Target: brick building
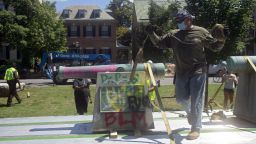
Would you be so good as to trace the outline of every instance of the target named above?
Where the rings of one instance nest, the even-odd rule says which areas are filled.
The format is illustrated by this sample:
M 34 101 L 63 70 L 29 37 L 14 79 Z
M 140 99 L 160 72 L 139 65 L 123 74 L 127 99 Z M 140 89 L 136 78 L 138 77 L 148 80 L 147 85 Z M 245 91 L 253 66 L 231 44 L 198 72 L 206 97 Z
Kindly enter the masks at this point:
M 117 55 L 116 40 L 116 28 L 117 24 L 116 20 L 107 13 L 96 6 L 72 6 L 64 8 L 59 18 L 64 19 L 64 23 L 67 29 L 67 44 L 69 52 L 74 52 L 90 54 L 111 54 L 112 59 L 110 60 L 115 64 Z

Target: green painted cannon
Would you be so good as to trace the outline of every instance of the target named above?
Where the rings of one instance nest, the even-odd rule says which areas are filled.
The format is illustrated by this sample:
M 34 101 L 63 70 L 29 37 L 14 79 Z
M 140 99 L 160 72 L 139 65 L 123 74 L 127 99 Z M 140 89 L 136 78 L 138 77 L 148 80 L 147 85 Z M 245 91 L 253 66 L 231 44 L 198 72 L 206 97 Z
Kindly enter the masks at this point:
M 238 88 L 237 86 L 236 98 L 234 108 L 234 114 L 238 117 L 256 123 L 256 73 L 253 68 L 252 64 L 256 64 L 256 56 L 247 56 L 249 57 L 242 56 L 232 56 L 227 59 L 227 66 L 228 70 L 233 72 L 234 73 L 238 73 L 239 75 Z M 248 57 L 252 63 L 251 65 L 248 60 Z
M 233 72 L 234 73 L 240 73 L 253 71 L 252 67 L 250 65 L 247 60 L 245 56 L 230 56 L 227 60 L 227 66 L 228 70 Z M 256 56 L 248 56 L 249 59 L 255 64 L 256 64 Z

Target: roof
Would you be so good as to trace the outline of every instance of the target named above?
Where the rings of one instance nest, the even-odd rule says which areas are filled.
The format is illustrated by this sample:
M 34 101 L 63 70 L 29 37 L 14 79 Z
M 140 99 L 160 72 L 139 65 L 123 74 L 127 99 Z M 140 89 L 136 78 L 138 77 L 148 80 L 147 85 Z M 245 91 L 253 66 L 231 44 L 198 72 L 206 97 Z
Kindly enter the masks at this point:
M 150 6 L 150 0 L 134 0 L 135 7 L 137 19 L 138 22 L 142 22 L 143 20 L 143 23 L 146 19 L 146 22 L 149 18 L 148 17 L 148 10 Z M 161 6 L 165 6 L 167 8 L 170 4 L 176 2 L 174 1 L 179 1 L 183 7 L 185 5 L 185 1 L 183 0 L 153 0 L 157 5 Z
M 63 10 L 60 16 L 61 18 L 63 15 L 64 10 L 69 10 L 69 16 L 68 18 L 64 18 L 64 20 L 77 20 L 94 19 L 110 20 L 114 20 L 114 18 L 107 13 L 106 12 L 106 11 L 100 9 L 98 6 L 94 5 L 81 5 L 77 6 L 69 6 L 64 9 Z M 79 10 L 86 10 L 85 16 L 83 17 L 77 17 L 78 11 Z M 93 11 L 100 11 L 100 13 L 99 17 L 95 18 L 93 16 Z

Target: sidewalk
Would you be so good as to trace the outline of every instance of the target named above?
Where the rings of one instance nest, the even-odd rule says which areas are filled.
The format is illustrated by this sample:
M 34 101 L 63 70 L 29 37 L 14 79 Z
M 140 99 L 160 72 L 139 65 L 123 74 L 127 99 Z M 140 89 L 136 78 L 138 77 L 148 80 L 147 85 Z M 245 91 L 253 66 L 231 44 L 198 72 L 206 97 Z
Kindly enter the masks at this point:
M 111 144 L 119 143 L 130 144 L 137 144 L 170 143 L 166 133 L 164 124 L 160 113 L 153 113 L 154 119 L 155 129 L 144 132 L 141 137 L 135 137 L 132 131 L 124 131 L 118 132 L 118 139 L 109 139 L 108 132 L 100 133 L 91 133 L 91 127 L 92 115 L 82 116 L 60 116 L 13 118 L 0 118 L 0 144 L 72 144 L 86 144 L 84 143 L 92 144 L 96 143 Z M 203 128 L 199 139 L 191 141 L 186 140 L 186 135 L 188 134 L 190 126 L 188 124 L 186 118 L 179 117 L 179 114 L 185 114 L 181 110 L 176 112 L 167 112 L 167 116 L 169 120 L 172 129 L 176 131 L 175 138 L 176 144 L 248 144 L 255 144 L 256 140 L 256 125 L 239 119 L 233 116 L 231 112 L 225 113 L 228 117 L 224 122 L 210 122 L 208 117 L 204 113 L 203 124 Z

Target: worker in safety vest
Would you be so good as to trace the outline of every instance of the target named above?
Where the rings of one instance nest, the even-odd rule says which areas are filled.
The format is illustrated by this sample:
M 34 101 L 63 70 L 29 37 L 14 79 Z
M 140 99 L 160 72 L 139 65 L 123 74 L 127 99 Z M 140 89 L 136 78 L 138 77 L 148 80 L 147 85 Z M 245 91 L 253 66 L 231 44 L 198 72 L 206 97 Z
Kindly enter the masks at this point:
M 153 101 L 155 100 L 156 96 L 156 94 L 153 86 L 152 85 L 150 80 L 145 81 L 147 82 L 147 86 L 149 87 L 148 95 L 150 100 Z
M 146 83 L 149 89 L 148 91 L 149 99 L 152 101 L 154 101 L 156 97 L 156 94 L 153 86 L 150 79 L 148 79 L 147 78 Z M 147 63 L 151 64 L 154 63 L 150 60 L 148 60 Z
M 17 98 L 18 103 L 21 103 L 21 99 L 18 95 L 16 89 L 16 83 L 20 84 L 19 85 L 19 88 L 21 88 L 21 86 L 19 80 L 19 76 L 18 72 L 15 68 L 16 64 L 14 62 L 11 67 L 6 70 L 4 78 L 6 80 L 9 87 L 9 93 L 8 97 L 7 104 L 8 107 L 12 106 L 12 99 L 15 95 L 16 100 Z

